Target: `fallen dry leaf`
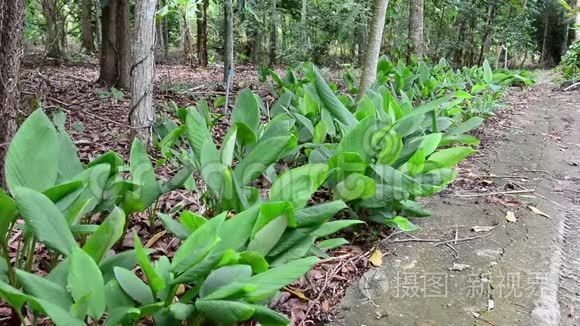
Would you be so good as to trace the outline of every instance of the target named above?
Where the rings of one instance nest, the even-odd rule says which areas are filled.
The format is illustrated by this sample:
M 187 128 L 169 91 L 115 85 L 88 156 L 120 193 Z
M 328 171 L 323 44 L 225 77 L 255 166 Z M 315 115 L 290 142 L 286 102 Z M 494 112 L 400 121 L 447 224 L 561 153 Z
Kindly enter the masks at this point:
M 151 248 L 160 238 L 164 236 L 167 232 L 168 231 L 164 230 L 157 233 L 152 237 L 148 240 L 144 247 L 147 248 Z
M 510 211 L 509 210 L 506 214 L 506 220 L 509 222 L 513 222 L 513 223 L 517 222 L 517 219 L 514 212 Z
M 373 266 L 377 267 L 382 265 L 382 257 L 383 255 L 381 251 L 377 249 L 373 253 L 370 257 L 369 260 Z
M 495 226 L 473 226 L 472 229 L 473 232 L 488 232 L 496 228 Z
M 284 290 L 285 290 L 290 293 L 291 293 L 297 297 L 305 301 L 311 301 L 304 295 L 305 294 L 299 291 L 295 290 L 294 290 L 288 287 L 285 287 Z
M 537 208 L 533 206 L 528 206 L 529 209 L 534 213 L 538 215 L 544 216 L 545 217 L 551 219 L 551 216 L 543 212 Z

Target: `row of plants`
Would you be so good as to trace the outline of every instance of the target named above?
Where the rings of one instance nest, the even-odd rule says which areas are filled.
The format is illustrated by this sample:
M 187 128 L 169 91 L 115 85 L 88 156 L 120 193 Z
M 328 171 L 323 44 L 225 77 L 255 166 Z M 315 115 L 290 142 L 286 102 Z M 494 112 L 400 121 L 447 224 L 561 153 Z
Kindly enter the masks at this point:
M 9 193 L 0 190 L 0 238 L 3 258 L 0 262 L 0 297 L 8 303 L 23 323 L 30 314 L 36 319 L 27 321 L 35 325 L 44 314 L 57 325 L 79 325 L 102 322 L 106 325 L 130 325 L 152 318 L 156 325 L 173 325 L 185 322 L 192 325 L 227 324 L 253 319 L 265 325 L 286 325 L 290 321 L 286 317 L 268 308 L 267 303 L 283 287 L 298 279 L 314 266 L 324 251 L 346 241 L 342 239 L 320 241 L 314 246 L 317 239 L 359 222 L 346 220 L 327 222 L 346 205 L 339 201 L 303 208 L 310 196 L 326 177 L 327 169 L 325 165 L 311 165 L 290 170 L 272 185 L 270 199 L 236 208 L 236 215 L 222 212 L 208 219 L 190 211 L 170 212 L 170 216 L 155 211 L 156 201 L 163 194 L 183 186 L 191 176 L 196 159 L 185 165 L 168 181 L 159 181 L 142 143 L 136 139 L 132 145 L 129 162 L 124 162 L 118 153 L 109 152 L 83 165 L 78 158 L 74 144 L 64 129 L 64 115 L 57 113 L 52 123 L 43 111 L 37 110 L 22 124 L 9 147 L 5 163 L 6 179 Z M 173 255 L 157 255 L 154 262 L 150 257 L 151 251 L 143 246 L 138 236 L 134 234 L 134 249 L 126 250 L 116 245 L 126 234 L 129 214 L 149 210 L 153 219 L 159 218 L 170 232 L 183 241 Z M 44 259 L 36 256 L 37 244 L 43 244 L 50 257 L 42 271 L 34 270 L 34 265 Z M 15 257 L 9 254 L 9 241 L 17 233 L 21 234 Z M 304 169 L 318 172 L 311 180 L 300 180 Z M 298 192 L 289 194 L 279 190 L 291 183 Z M 226 160 L 226 148 L 216 158 Z M 211 181 L 212 189 L 225 189 Z M 223 205 L 227 205 L 229 197 L 224 197 Z
M 279 97 L 270 109 L 250 90 L 241 91 L 235 102 L 229 129 L 223 138 L 214 137 L 210 129 L 216 120 L 205 101 L 188 108 L 175 108 L 176 118 L 158 123 L 156 145 L 163 158 L 155 163 L 168 165 L 176 173 L 168 180 L 160 180 L 143 144 L 138 139 L 133 142 L 128 163 L 113 151 L 82 165 L 73 142 L 64 129 L 65 115 L 56 112 L 52 122 L 43 111 L 36 111 L 21 125 L 8 149 L 5 167 L 8 194 L 0 190 L 0 244 L 4 260 L 0 260 L 0 295 L 23 321 L 25 316 L 48 317 L 57 325 L 96 323 L 130 325 L 151 319 L 158 325 L 192 324 L 231 324 L 254 319 L 265 325 L 287 325 L 289 319 L 267 307 L 279 290 L 302 276 L 332 249 L 349 242 L 332 234 L 360 223 L 379 223 L 410 231 L 416 228 L 407 218 L 431 215 L 415 199 L 428 196 L 444 188 L 455 176 L 454 166 L 475 151 L 478 140 L 467 133 L 480 125 L 501 86 L 526 80 L 509 72 L 511 81 L 491 72 L 490 65 L 454 72 L 443 61 L 432 68 L 420 63 L 394 65 L 383 58 L 379 64 L 377 83 L 359 100 L 354 99 L 355 90 L 346 75 L 346 93 L 327 83 L 316 67 L 307 64 L 289 72 L 284 79 L 267 70 L 279 87 L 271 89 Z M 127 250 L 116 243 L 127 234 L 128 215 L 141 212 L 148 214 L 152 231 L 158 222 L 182 242 L 174 254 L 153 255 L 134 234 L 134 249 Z M 176 207 L 168 213 L 157 211 L 159 197 L 180 187 L 200 193 L 206 210 L 205 216 Z M 38 244 L 46 248 L 50 257 L 40 270 L 34 269 Z M 18 239 L 16 257 L 10 255 L 9 239 Z M 331 199 L 325 199 L 319 193 L 331 193 Z

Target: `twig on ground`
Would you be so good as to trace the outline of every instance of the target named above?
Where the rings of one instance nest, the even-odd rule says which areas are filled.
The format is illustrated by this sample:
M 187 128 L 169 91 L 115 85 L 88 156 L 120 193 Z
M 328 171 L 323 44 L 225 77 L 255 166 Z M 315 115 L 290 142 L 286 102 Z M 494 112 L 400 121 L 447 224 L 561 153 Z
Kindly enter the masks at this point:
M 492 232 L 479 236 L 470 237 L 455 239 L 449 240 L 440 242 L 433 245 L 435 248 L 435 246 L 444 245 L 454 242 L 463 242 L 471 240 L 473 240 L 486 237 L 492 234 Z
M 448 247 L 454 252 L 455 260 L 458 260 L 459 258 L 459 254 L 457 250 L 449 243 L 446 243 L 447 248 Z
M 485 178 L 510 178 L 523 179 L 527 179 L 527 177 L 519 175 L 495 175 L 492 174 L 488 175 L 481 175 L 478 177 Z
M 390 243 L 397 243 L 414 242 L 438 242 L 442 241 L 439 239 L 428 239 L 416 238 L 412 238 L 410 239 L 397 239 L 387 242 Z
M 527 193 L 531 193 L 535 192 L 535 189 L 525 189 L 523 190 L 504 191 L 494 192 L 481 193 L 461 194 L 455 194 L 455 196 L 460 197 L 482 197 L 494 195 L 518 194 Z

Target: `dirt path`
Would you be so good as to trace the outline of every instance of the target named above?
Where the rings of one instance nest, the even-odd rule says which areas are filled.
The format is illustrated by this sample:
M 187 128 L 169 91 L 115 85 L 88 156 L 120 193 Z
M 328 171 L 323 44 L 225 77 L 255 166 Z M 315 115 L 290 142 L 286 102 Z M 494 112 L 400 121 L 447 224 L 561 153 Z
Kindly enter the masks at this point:
M 468 163 L 455 186 L 431 200 L 427 205 L 434 217 L 414 221 L 423 229 L 410 236 L 399 234 L 390 238 L 382 250 L 388 254 L 383 258 L 383 265 L 370 271 L 349 289 L 335 325 L 580 325 L 580 92 L 561 93 L 550 91 L 554 86 L 546 75 L 528 94 L 519 94 L 530 105 L 521 105 L 486 127 L 494 132 L 493 141 L 484 141 L 480 153 Z M 480 194 L 489 191 L 519 191 L 528 189 L 533 191 L 511 195 L 465 197 L 458 194 Z M 514 213 L 516 221 L 512 223 L 505 218 L 509 211 Z M 485 231 L 473 232 L 475 226 L 490 227 Z M 534 213 L 530 206 L 538 209 L 550 217 Z M 439 242 L 452 239 L 451 243 L 435 245 Z

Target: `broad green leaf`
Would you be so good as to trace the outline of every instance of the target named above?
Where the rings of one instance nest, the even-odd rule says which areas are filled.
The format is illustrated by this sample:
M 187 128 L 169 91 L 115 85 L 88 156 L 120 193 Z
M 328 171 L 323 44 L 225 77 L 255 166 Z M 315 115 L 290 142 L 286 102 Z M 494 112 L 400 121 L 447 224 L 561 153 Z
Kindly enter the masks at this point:
M 219 268 L 210 273 L 202 285 L 200 291 L 200 297 L 203 298 L 207 296 L 222 287 L 231 283 L 238 282 L 244 282 L 250 279 L 252 275 L 252 270 L 251 266 L 247 265 L 232 265 Z
M 415 231 L 417 228 L 414 224 L 410 222 L 407 218 L 399 216 L 397 216 L 390 219 L 387 219 L 385 222 L 386 225 L 395 228 L 397 228 L 402 231 L 407 232 Z
M 478 145 L 480 144 L 480 140 L 474 136 L 468 135 L 444 135 L 441 140 L 440 145 L 441 146 L 443 146 L 455 144 Z
M 109 165 L 109 169 L 110 175 L 114 175 L 120 171 L 118 170 L 124 166 L 124 162 L 122 157 L 117 153 L 113 151 L 106 152 L 108 153 L 103 154 L 87 164 L 87 168 L 94 167 L 98 165 L 105 164 Z
M 225 165 L 221 163 L 219 152 L 211 139 L 207 139 L 203 145 L 201 155 L 201 176 L 207 186 L 215 196 L 220 196 L 224 190 L 224 175 Z
M 314 236 L 308 235 L 296 243 L 291 247 L 287 250 L 273 258 L 273 260 L 270 256 L 271 261 L 271 265 L 275 267 L 304 257 L 306 256 L 313 246 L 315 241 L 316 240 Z
M 319 248 L 324 250 L 328 250 L 336 248 L 349 243 L 346 239 L 342 238 L 335 238 L 333 239 L 328 239 L 320 242 L 318 245 Z
M 422 190 L 420 184 L 413 178 L 395 169 L 388 165 L 380 165 L 378 164 L 373 166 L 374 170 L 381 179 L 384 185 L 390 186 L 393 188 L 397 188 L 402 189 L 407 192 L 414 195 L 419 195 Z
M 298 209 L 304 207 L 314 192 L 323 184 L 326 179 L 328 171 L 328 166 L 324 164 L 309 164 L 287 171 L 280 176 L 276 180 L 272 185 L 269 196 L 271 201 L 288 201 L 292 202 L 295 208 Z
M 7 233 L 10 226 L 16 217 L 18 213 L 16 204 L 12 198 L 10 198 L 0 187 L 0 241 L 3 241 Z
M 45 312 L 51 319 L 55 325 L 78 326 L 82 326 L 86 324 L 85 323 L 71 315 L 70 313 L 52 302 L 45 300 L 36 298 L 32 300 L 38 304 Z
M 362 199 L 372 197 L 375 193 L 375 181 L 371 178 L 358 173 L 354 173 L 349 175 L 342 181 L 338 183 L 335 189 L 335 195 L 339 198 L 346 202 L 361 198 Z
M 203 145 L 207 140 L 211 140 L 212 136 L 208 128 L 205 120 L 195 108 L 189 108 L 187 112 L 185 123 L 186 129 L 186 133 L 188 141 L 190 145 L 195 156 L 195 159 L 198 164 L 200 164 L 200 159 Z
M 37 238 L 49 248 L 54 250 L 66 256 L 70 255 L 72 249 L 78 246 L 70 230 L 65 218 L 55 205 L 44 195 L 36 191 L 27 188 L 19 187 L 13 190 L 18 209 L 25 221 Z
M 343 180 L 347 176 L 352 173 L 360 173 L 364 174 L 368 166 L 368 163 L 364 161 L 358 153 L 354 152 L 338 152 L 335 156 L 331 157 L 328 161 L 328 165 L 330 170 L 337 168 L 340 169 L 336 172 L 338 173 L 337 180 Z
M 250 265 L 254 274 L 262 273 L 268 270 L 269 266 L 268 262 L 264 258 L 263 256 L 256 252 L 249 251 L 245 251 L 240 253 L 239 259 L 239 263 L 242 264 Z
M 434 153 L 429 157 L 429 161 L 437 163 L 441 168 L 445 168 L 452 167 L 477 151 L 470 147 L 454 147 L 451 148 L 440 150 Z
M 394 130 L 389 127 L 386 127 L 379 131 L 373 136 L 372 141 L 372 145 L 374 149 L 378 152 L 377 158 L 377 162 L 381 164 L 387 164 L 391 165 L 398 159 L 401 152 L 403 148 L 403 144 L 402 137 Z
M 257 131 L 260 119 L 260 105 L 256 96 L 249 89 L 245 89 L 239 93 L 236 99 L 232 113 L 232 122 L 235 124 L 241 122 L 247 125 L 252 131 Z
M 271 326 L 278 325 L 282 326 L 289 325 L 291 321 L 284 315 L 278 312 L 272 310 L 262 305 L 251 305 L 255 310 L 254 314 L 252 318 L 260 322 L 261 325 L 266 325 Z
M 485 59 L 483 63 L 483 68 L 484 72 L 483 77 L 484 81 L 488 84 L 491 84 L 493 80 L 493 73 L 490 65 L 487 59 Z
M 200 215 L 197 214 L 189 211 L 183 211 L 180 216 L 179 218 L 181 223 L 188 231 L 193 232 L 199 228 L 199 227 L 207 222 L 207 219 L 206 219 Z
M 420 217 L 427 217 L 432 215 L 432 213 L 424 209 L 420 204 L 415 201 L 411 200 L 404 200 L 400 202 L 400 203 L 404 213 L 405 213 L 411 216 Z
M 320 73 L 317 67 L 313 66 L 312 68 L 312 72 L 314 79 L 314 84 L 318 95 L 323 105 L 331 114 L 335 118 L 343 124 L 349 128 L 353 127 L 358 123 L 355 117 L 341 102 L 330 88 Z
M 359 224 L 364 224 L 364 221 L 358 220 L 340 220 L 328 222 L 319 227 L 317 230 L 312 233 L 312 235 L 318 238 L 328 236 L 348 227 Z
M 139 185 L 137 192 L 141 201 L 143 202 L 145 208 L 150 207 L 159 197 L 161 193 L 160 187 L 156 179 L 156 175 L 143 143 L 137 138 L 135 138 L 132 144 L 130 156 L 130 166 L 133 183 Z
M 116 279 L 123 290 L 134 300 L 144 305 L 152 304 L 154 302 L 154 298 L 152 293 L 149 287 L 142 281 L 131 271 L 121 267 L 115 267 L 114 272 Z
M 231 166 L 233 161 L 234 156 L 234 152 L 236 143 L 237 128 L 235 125 L 230 128 L 225 136 L 224 136 L 220 152 L 222 165 L 223 164 L 227 166 Z
M 258 216 L 260 205 L 254 205 L 229 219 L 224 222 L 219 233 L 219 237 L 223 240 L 219 243 L 220 248 L 238 250 L 244 247 L 249 239 L 254 225 Z
M 425 156 L 423 149 L 419 148 L 415 153 L 409 160 L 406 165 L 407 171 L 406 171 L 410 176 L 414 176 L 422 172 L 424 168 L 425 158 L 426 154 Z
M 49 198 L 53 203 L 57 203 L 69 195 L 83 187 L 83 182 L 77 180 L 75 181 L 68 182 L 51 187 L 44 191 L 43 194 Z
M 26 272 L 22 270 L 16 269 L 16 277 L 27 293 L 32 295 L 37 298 L 46 300 L 55 304 L 66 310 L 70 309 L 73 303 L 73 299 L 64 287 L 46 278 Z
M 267 224 L 258 231 L 248 245 L 247 250 L 257 252 L 264 256 L 266 256 L 276 245 L 279 240 L 286 229 L 288 225 L 288 218 L 285 216 L 279 216 Z
M 178 238 L 182 240 L 184 240 L 188 238 L 191 233 L 191 231 L 189 230 L 183 225 L 177 221 L 174 220 L 171 216 L 161 213 L 157 213 L 157 215 L 162 222 L 165 228 L 166 229 L 172 233 Z
M 97 263 L 101 262 L 107 253 L 113 246 L 123 235 L 125 223 L 125 215 L 122 210 L 116 207 L 114 209 L 93 234 L 88 238 L 83 247 L 83 250 L 89 254 Z
M 447 130 L 447 134 L 450 135 L 460 135 L 470 131 L 477 128 L 483 123 L 484 119 L 480 117 L 473 117 L 468 120 L 461 123 Z
M 148 257 L 148 253 L 143 246 L 139 238 L 137 233 L 135 231 L 134 236 L 134 245 L 138 263 L 146 277 L 153 292 L 155 296 L 156 295 L 165 288 L 166 285 L 164 279 L 159 276 L 150 261 Z
M 338 153 L 343 152 L 351 152 L 358 153 L 364 162 L 368 162 L 373 155 L 374 157 L 375 150 L 372 146 L 372 142 L 371 141 L 378 127 L 377 122 L 374 117 L 368 117 L 358 123 L 343 137 L 338 145 L 337 150 Z
M 172 263 L 172 270 L 176 273 L 182 273 L 198 262 L 212 249 L 219 243 L 220 239 L 218 236 L 220 228 L 224 221 L 226 216 L 226 212 L 214 217 L 200 227 L 189 236 L 175 253 Z
M 314 129 L 314 133 L 312 141 L 315 144 L 322 144 L 326 140 L 327 134 L 327 129 L 326 124 L 324 121 L 320 121 L 315 127 Z
M 58 155 L 59 151 L 56 131 L 50 120 L 40 108 L 29 116 L 20 127 L 14 136 L 8 148 L 4 164 L 6 184 L 13 195 L 18 187 L 24 187 L 41 192 L 54 185 L 57 179 L 58 167 Z
M 131 307 L 135 305 L 135 303 L 128 294 L 126 294 L 119 284 L 116 279 L 111 279 L 106 283 L 105 288 L 105 292 L 107 300 L 107 308 L 109 312 L 116 308 L 123 307 Z
M 134 250 L 127 250 L 122 252 L 121 252 L 104 258 L 99 265 L 100 268 L 103 274 L 103 279 L 107 282 L 115 278 L 114 271 L 114 267 L 121 267 L 129 270 L 134 268 L 137 264 L 136 254 Z
M 83 166 L 79 159 L 77 153 L 77 149 L 74 143 L 71 138 L 66 132 L 65 130 L 61 130 L 57 133 L 58 149 L 59 147 L 58 156 L 58 180 L 62 181 L 69 180 L 83 171 Z
M 92 257 L 79 248 L 74 248 L 70 257 L 68 280 L 68 288 L 76 302 L 84 298 L 87 302 L 87 314 L 94 319 L 98 321 L 105 311 L 105 283 L 101 272 L 98 266 Z
M 182 273 L 180 274 L 171 281 L 172 284 L 176 284 L 187 283 L 185 284 L 197 283 L 204 279 L 211 271 L 215 269 L 222 259 L 223 259 L 225 251 L 218 248 L 214 248 L 198 262 L 193 265 Z
M 124 325 L 133 321 L 137 321 L 141 314 L 141 310 L 137 308 L 124 306 L 125 307 L 115 307 L 109 311 L 109 316 L 105 322 L 104 326 L 118 326 L 119 324 Z
M 252 276 L 248 282 L 259 285 L 256 291 L 252 292 L 251 295 L 250 301 L 255 302 L 261 301 L 269 297 L 283 287 L 295 281 L 301 277 L 313 267 L 319 260 L 315 257 L 308 257 L 293 261 L 288 263 L 271 269 L 263 273 Z
M 296 210 L 295 214 L 296 222 L 299 227 L 317 225 L 325 222 L 331 218 L 339 212 L 348 206 L 341 200 L 335 200 L 337 201 L 328 202 Z
M 247 185 L 253 181 L 266 171 L 268 167 L 278 160 L 280 156 L 285 149 L 290 139 L 289 135 L 285 136 L 273 137 L 260 142 L 241 160 L 234 170 L 234 177 L 240 181 L 241 185 Z
M 196 300 L 195 306 L 197 310 L 211 320 L 220 324 L 229 325 L 237 324 L 237 322 L 249 320 L 255 312 L 255 308 L 251 305 L 246 303 L 237 301 L 215 300 Z
M 271 201 L 270 202 L 266 202 L 260 205 L 260 208 L 258 218 L 252 230 L 251 237 L 253 238 L 257 232 L 270 222 L 276 218 L 282 216 L 286 217 L 288 221 L 288 225 L 292 227 L 296 227 L 296 223 L 294 215 L 294 208 L 290 202 L 284 201 L 279 202 Z
M 184 321 L 188 319 L 194 314 L 195 310 L 195 306 L 192 304 L 186 304 L 179 302 L 177 302 L 169 306 L 169 309 L 175 318 L 178 320 Z
M 28 296 L 19 290 L 4 282 L 0 280 L 0 297 L 13 308 L 19 311 L 26 302 L 28 298 Z
M 357 108 L 355 113 L 355 117 L 360 121 L 368 117 L 376 117 L 377 112 L 375 111 L 375 107 L 372 100 L 370 99 L 368 95 L 364 95 L 361 99 L 357 105 Z

